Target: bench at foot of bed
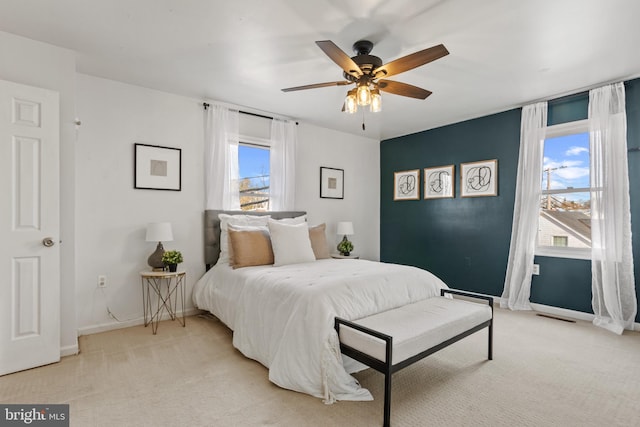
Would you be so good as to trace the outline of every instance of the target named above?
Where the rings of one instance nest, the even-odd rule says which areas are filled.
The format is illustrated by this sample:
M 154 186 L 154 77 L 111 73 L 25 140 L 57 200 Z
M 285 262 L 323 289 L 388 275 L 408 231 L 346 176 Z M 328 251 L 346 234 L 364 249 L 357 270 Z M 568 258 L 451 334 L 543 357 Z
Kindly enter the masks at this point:
M 493 298 L 462 291 L 442 289 L 440 297 L 435 297 L 352 321 L 335 318 L 335 328 L 338 334 L 342 353 L 380 372 L 385 375 L 384 426 L 390 427 L 391 377 L 393 373 L 467 336 L 484 328 L 488 328 L 488 359 L 492 360 L 493 320 Z M 445 294 L 458 295 L 483 301 L 482 303 L 445 297 Z

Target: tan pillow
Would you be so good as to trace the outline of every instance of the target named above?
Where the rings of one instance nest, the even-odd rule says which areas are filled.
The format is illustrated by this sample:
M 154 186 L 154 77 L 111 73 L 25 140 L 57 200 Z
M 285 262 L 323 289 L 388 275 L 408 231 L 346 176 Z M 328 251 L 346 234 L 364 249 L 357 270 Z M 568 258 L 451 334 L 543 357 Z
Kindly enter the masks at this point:
M 326 259 L 330 258 L 329 250 L 325 232 L 326 224 L 322 222 L 322 224 L 315 226 L 309 228 L 309 236 L 311 243 L 312 248 L 316 259 Z
M 225 233 L 227 241 L 226 250 L 227 259 L 225 262 L 232 266 L 233 255 L 233 249 L 228 231 L 230 230 L 237 231 L 264 231 L 268 236 L 269 231 L 267 226 L 258 226 L 229 224 L 225 229 Z
M 261 230 L 241 231 L 228 228 L 230 249 L 229 253 L 230 257 L 229 262 L 233 269 L 251 266 L 266 265 L 274 264 L 274 257 L 268 230 Z

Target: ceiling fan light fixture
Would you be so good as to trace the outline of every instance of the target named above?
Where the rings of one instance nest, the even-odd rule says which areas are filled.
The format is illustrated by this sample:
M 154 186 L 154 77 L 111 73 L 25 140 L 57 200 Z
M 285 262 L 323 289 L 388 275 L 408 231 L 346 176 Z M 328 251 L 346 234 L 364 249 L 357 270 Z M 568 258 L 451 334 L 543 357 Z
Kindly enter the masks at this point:
M 371 98 L 370 111 L 373 112 L 380 112 L 382 103 L 381 97 L 380 93 L 378 89 L 375 89 L 371 90 Z
M 356 89 L 352 89 L 347 92 L 347 95 L 345 99 L 345 111 L 350 114 L 354 114 L 357 110 Z
M 381 112 L 381 98 L 380 91 L 411 98 L 424 100 L 432 93 L 422 88 L 393 80 L 386 80 L 386 78 L 408 71 L 427 64 L 448 55 L 449 51 L 441 44 L 409 54 L 384 64 L 381 58 L 371 54 L 373 43 L 364 39 L 354 43 L 353 48 L 356 55 L 351 57 L 330 40 L 316 41 L 317 46 L 337 65 L 341 68 L 344 80 L 304 85 L 282 89 L 283 92 L 295 91 L 336 86 L 357 85 L 353 89 L 349 90 L 343 104 L 342 110 L 350 114 L 356 113 L 358 106 L 369 106 L 371 112 Z
M 358 105 L 363 106 L 365 106 L 370 105 L 371 101 L 371 92 L 367 84 L 362 84 L 358 86 L 357 91 L 357 101 Z

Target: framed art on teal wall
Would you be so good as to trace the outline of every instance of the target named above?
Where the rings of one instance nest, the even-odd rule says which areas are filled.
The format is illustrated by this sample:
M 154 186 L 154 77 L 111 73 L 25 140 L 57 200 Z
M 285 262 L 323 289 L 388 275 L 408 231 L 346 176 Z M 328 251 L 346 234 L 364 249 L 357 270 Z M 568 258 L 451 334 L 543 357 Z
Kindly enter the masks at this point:
M 405 200 L 419 200 L 420 169 L 401 171 L 394 173 L 394 201 Z
M 461 163 L 460 168 L 460 185 L 461 197 L 497 196 L 497 185 L 498 181 L 497 159 L 467 163 Z
M 447 198 L 454 198 L 454 175 L 455 165 L 447 165 L 449 166 L 444 166 L 428 168 L 424 168 L 423 174 L 424 178 L 424 199 Z

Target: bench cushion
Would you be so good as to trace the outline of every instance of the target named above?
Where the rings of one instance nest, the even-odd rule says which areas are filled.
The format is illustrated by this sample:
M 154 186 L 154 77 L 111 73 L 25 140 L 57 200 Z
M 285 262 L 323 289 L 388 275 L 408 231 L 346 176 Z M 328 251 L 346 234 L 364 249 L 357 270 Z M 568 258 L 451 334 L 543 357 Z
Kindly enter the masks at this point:
M 489 305 L 462 300 L 438 296 L 369 316 L 352 322 L 393 337 L 392 365 L 394 365 L 437 345 L 492 318 L 492 311 Z M 341 324 L 339 338 L 342 343 L 371 356 L 386 363 L 385 345 L 384 341 Z

